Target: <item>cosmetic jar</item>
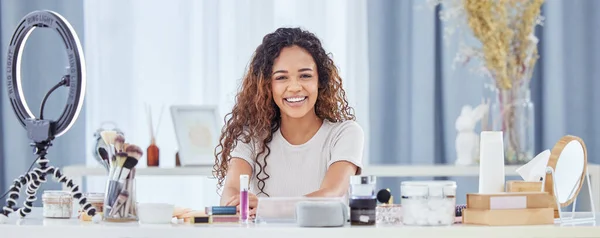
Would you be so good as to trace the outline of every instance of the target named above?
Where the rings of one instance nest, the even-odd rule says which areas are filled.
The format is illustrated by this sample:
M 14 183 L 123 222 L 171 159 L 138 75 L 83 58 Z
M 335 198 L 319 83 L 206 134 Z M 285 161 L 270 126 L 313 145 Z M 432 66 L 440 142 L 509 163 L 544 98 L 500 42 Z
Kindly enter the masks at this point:
M 43 206 L 43 217 L 48 218 L 71 218 L 73 211 L 73 199 L 69 191 L 50 190 L 44 192 L 42 196 Z
M 375 225 L 376 221 L 376 212 L 377 200 L 374 198 L 354 198 L 350 200 L 349 204 L 350 208 L 350 221 L 351 225 Z
M 376 207 L 376 223 L 379 224 L 402 224 L 402 214 L 401 205 L 399 204 L 383 204 Z
M 376 176 L 351 176 L 350 181 L 350 190 L 349 188 L 350 196 L 349 204 L 350 210 L 350 219 L 351 225 L 375 225 L 376 221 L 376 214 L 377 200 L 375 194 L 376 180 Z
M 103 193 L 86 193 L 85 196 L 88 202 L 96 209 L 96 213 L 101 214 L 102 214 L 103 210 L 105 194 Z M 92 221 L 92 217 L 88 216 L 84 211 L 82 206 L 80 206 L 79 211 L 78 210 L 80 220 L 85 221 Z
M 377 200 L 380 204 L 376 208 L 376 224 L 402 224 L 402 217 L 401 208 L 400 204 L 393 204 L 393 196 L 391 196 L 391 191 L 388 189 L 381 189 L 377 194 Z
M 376 176 L 351 176 L 350 181 L 350 188 L 349 190 L 351 198 L 375 198 Z
M 434 226 L 443 225 L 451 225 L 455 222 L 456 184 L 454 181 L 406 181 L 401 183 L 401 194 L 402 214 L 403 224 L 408 225 Z

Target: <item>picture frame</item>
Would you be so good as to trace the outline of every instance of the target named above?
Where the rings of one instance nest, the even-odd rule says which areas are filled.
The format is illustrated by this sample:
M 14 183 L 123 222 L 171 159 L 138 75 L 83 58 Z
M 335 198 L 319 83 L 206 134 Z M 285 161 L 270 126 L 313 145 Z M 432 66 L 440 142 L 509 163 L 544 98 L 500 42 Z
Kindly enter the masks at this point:
M 218 143 L 221 126 L 219 119 L 218 107 L 213 105 L 172 105 L 170 109 L 177 142 L 180 161 L 181 166 L 212 166 L 215 162 L 214 151 Z

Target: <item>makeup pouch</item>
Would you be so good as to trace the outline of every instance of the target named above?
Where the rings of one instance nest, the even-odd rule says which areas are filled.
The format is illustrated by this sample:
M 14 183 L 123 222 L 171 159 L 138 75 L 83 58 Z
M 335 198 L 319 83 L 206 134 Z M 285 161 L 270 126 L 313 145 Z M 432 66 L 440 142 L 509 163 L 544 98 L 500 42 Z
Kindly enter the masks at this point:
M 296 204 L 296 218 L 297 224 L 301 227 L 335 227 L 344 226 L 348 220 L 348 210 L 347 205 L 340 201 L 303 201 Z

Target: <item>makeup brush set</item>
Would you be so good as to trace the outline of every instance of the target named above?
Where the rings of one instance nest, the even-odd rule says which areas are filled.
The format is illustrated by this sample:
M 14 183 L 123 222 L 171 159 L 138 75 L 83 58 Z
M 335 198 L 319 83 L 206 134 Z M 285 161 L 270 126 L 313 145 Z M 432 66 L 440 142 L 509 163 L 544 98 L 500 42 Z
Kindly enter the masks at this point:
M 98 153 L 102 159 L 102 164 L 106 169 L 108 173 L 108 179 L 105 196 L 104 207 L 104 219 L 108 221 L 116 221 L 137 220 L 137 211 L 135 201 L 135 167 L 143 154 L 142 150 L 139 146 L 125 143 L 125 138 L 120 134 L 115 131 L 102 131 L 101 136 L 104 145 L 98 146 Z

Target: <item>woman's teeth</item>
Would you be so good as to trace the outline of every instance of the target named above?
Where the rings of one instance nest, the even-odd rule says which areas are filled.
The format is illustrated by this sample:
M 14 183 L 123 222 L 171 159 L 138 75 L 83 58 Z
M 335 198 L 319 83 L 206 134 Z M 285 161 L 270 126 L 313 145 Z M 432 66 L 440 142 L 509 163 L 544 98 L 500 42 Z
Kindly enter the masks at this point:
M 289 102 L 300 102 L 305 100 L 307 98 L 305 97 L 295 97 L 291 98 L 286 98 L 285 100 Z

